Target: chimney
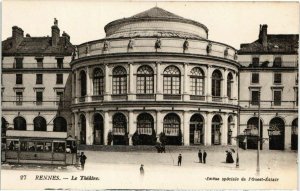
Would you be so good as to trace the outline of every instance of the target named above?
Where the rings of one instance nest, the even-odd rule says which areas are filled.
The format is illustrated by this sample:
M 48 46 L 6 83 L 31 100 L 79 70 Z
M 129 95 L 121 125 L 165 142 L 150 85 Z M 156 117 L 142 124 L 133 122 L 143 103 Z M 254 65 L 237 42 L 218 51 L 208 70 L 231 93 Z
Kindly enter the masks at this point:
M 60 35 L 60 31 L 58 27 L 58 22 L 56 18 L 54 18 L 54 25 L 51 27 L 52 31 L 52 46 L 57 46 L 59 39 Z
M 264 49 L 266 49 L 268 44 L 267 37 L 267 31 L 268 25 L 264 24 L 265 25 L 260 25 L 259 40 L 262 45 L 263 45 Z
M 20 28 L 16 26 L 13 26 L 12 29 L 12 38 L 14 39 L 15 45 L 18 45 L 21 41 L 22 43 L 22 41 L 24 37 L 24 31 Z
M 70 40 L 70 36 L 64 31 L 63 30 L 62 36 L 68 39 L 69 42 Z

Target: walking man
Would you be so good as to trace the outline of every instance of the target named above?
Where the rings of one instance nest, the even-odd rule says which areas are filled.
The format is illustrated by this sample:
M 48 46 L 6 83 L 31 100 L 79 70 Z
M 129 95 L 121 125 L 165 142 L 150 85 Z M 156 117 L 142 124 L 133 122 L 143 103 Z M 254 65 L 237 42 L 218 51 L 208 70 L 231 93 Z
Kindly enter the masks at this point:
M 143 166 L 145 165 L 141 164 L 140 169 L 140 175 L 144 176 L 142 175 L 144 175 L 144 170 Z
M 182 158 L 181 154 L 179 154 L 178 159 L 178 166 L 181 166 Z
M 81 152 L 80 159 L 81 167 L 83 171 L 84 169 L 85 162 L 87 158 L 84 154 L 84 152 Z
M 203 156 L 203 163 L 205 164 L 206 163 L 206 159 L 207 155 L 206 151 L 204 149 Z
M 199 163 L 202 163 L 202 153 L 200 149 L 198 153 Z

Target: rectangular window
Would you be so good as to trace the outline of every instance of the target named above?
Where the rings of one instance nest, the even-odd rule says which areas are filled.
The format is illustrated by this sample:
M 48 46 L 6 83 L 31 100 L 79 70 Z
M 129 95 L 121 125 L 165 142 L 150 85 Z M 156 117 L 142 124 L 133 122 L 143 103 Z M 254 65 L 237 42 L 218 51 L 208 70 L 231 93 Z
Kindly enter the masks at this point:
M 56 84 L 63 84 L 63 74 L 56 74 Z
M 259 91 L 251 91 L 251 104 L 254 105 L 258 105 L 259 103 Z
M 259 67 L 259 57 L 253 57 L 252 59 L 252 63 L 253 67 Z
M 16 92 L 16 104 L 18 105 L 22 105 L 23 97 L 23 92 Z
M 281 78 L 282 80 L 281 73 L 275 73 L 274 76 L 274 84 L 281 84 Z
M 43 84 L 43 75 L 41 74 L 36 74 L 36 84 Z
M 36 103 L 37 105 L 41 105 L 43 101 L 43 92 L 38 91 L 37 93 L 36 91 Z
M 37 68 L 43 68 L 43 58 L 36 58 L 37 64 Z
M 281 90 L 274 90 L 274 105 L 276 106 L 280 106 L 281 104 Z
M 62 69 L 63 67 L 63 58 L 57 58 L 57 68 Z
M 273 67 L 281 67 L 282 65 L 282 61 L 281 57 L 276 57 L 274 58 Z
M 253 83 L 259 83 L 259 73 L 252 73 L 251 82 L 251 83 L 255 84 Z
M 16 69 L 22 69 L 23 67 L 23 58 L 15 58 L 16 66 L 15 65 Z
M 16 74 L 16 84 L 23 84 L 23 81 L 22 74 Z

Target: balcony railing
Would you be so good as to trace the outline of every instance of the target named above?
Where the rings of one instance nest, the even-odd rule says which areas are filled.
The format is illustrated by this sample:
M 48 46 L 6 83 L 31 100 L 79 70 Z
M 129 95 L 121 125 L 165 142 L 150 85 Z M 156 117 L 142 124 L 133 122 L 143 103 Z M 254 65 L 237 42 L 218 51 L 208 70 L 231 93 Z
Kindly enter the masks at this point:
M 218 96 L 212 96 L 212 101 L 217 102 L 222 102 L 222 97 Z
M 263 108 L 290 108 L 294 109 L 298 108 L 298 106 L 297 101 L 278 101 L 274 102 L 273 100 L 271 101 L 267 101 L 264 100 L 260 101 L 260 107 Z M 259 102 L 257 101 L 245 100 L 241 100 L 240 99 L 239 104 L 242 108 L 258 108 Z
M 79 98 L 79 102 L 85 102 L 86 101 L 86 97 L 84 96 L 80 97 Z
M 112 100 L 127 100 L 127 95 L 113 95 L 111 96 Z
M 137 94 L 136 97 L 136 99 L 155 99 L 155 94 Z
M 165 94 L 164 94 L 163 97 L 164 99 L 173 100 L 181 100 L 182 96 L 180 95 Z
M 152 135 L 152 128 L 137 128 L 138 134 L 151 135 Z
M 113 135 L 125 135 L 125 128 L 113 128 Z
M 190 100 L 194 100 L 205 101 L 205 96 L 201 95 L 190 95 Z
M 70 101 L 55 101 L 57 100 L 49 101 L 38 101 L 40 102 L 34 101 L 27 101 L 23 100 L 22 102 L 18 101 L 10 101 L 2 100 L 2 106 L 3 108 L 18 107 L 37 107 L 41 107 L 58 108 L 68 108 L 70 104 Z
M 103 99 L 103 95 L 94 95 L 96 96 L 92 96 L 92 101 L 102 101 Z
M 179 128 L 164 128 L 164 131 L 165 135 L 170 136 L 178 136 L 179 134 Z

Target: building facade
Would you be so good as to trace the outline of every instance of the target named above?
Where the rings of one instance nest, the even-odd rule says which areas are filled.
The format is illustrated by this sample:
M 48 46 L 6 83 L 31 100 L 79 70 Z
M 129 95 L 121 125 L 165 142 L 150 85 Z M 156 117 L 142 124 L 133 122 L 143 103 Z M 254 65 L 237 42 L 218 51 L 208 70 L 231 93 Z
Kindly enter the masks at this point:
M 20 28 L 16 26 L 12 27 L 12 36 L 2 42 L 2 89 L 1 93 L 2 97 L 2 135 L 10 136 L 33 137 L 42 138 L 40 137 L 67 138 L 67 133 L 72 134 L 70 106 L 71 90 L 70 86 L 71 82 L 69 75 L 71 71 L 69 63 L 71 62 L 71 55 L 73 51 L 73 46 L 70 42 L 70 36 L 64 32 L 61 36 L 56 19 L 51 29 L 51 36 L 43 37 L 32 37 L 28 34 L 24 35 L 24 31 Z
M 201 23 L 181 17 L 157 7 L 130 17 L 113 21 L 105 26 L 106 37 L 102 39 L 83 43 L 74 48 L 70 42 L 70 37 L 64 32 L 61 37 L 56 19 L 52 29 L 52 37 L 24 37 L 22 29 L 13 26 L 13 36 L 3 41 L 2 70 L 2 129 L 9 129 L 15 135 L 23 133 L 38 137 L 45 133 L 52 137 L 56 133 L 63 133 L 77 139 L 80 144 L 93 145 L 154 145 L 158 140 L 169 145 L 236 145 L 233 137 L 246 133 L 248 148 L 255 148 L 255 128 L 257 128 L 258 105 L 257 90 L 261 90 L 260 118 L 262 119 L 262 137 L 267 138 L 270 131 L 275 135 L 270 139 L 270 149 L 290 149 L 297 138 L 295 131 L 297 127 L 298 90 L 297 85 L 298 35 L 267 35 L 265 25 L 261 30 L 259 40 L 249 44 L 243 44 L 238 52 L 235 48 L 220 42 L 215 42 L 208 39 L 208 28 Z M 276 128 L 284 129 L 284 137 L 282 143 L 282 134 L 276 136 Z M 263 40 L 266 35 L 267 43 Z M 257 83 L 257 76 L 261 77 Z
M 248 149 L 257 149 L 257 145 L 256 138 L 258 134 L 258 108 L 260 108 L 261 137 L 265 138 L 265 143 L 261 146 L 266 149 L 279 150 L 290 149 L 297 150 L 298 128 L 298 45 L 299 35 L 276 35 L 267 33 L 267 25 L 261 25 L 258 40 L 248 44 L 241 44 L 238 61 L 241 65 L 240 72 L 239 101 L 241 109 L 240 118 L 240 131 L 244 132 L 248 135 L 247 146 Z

